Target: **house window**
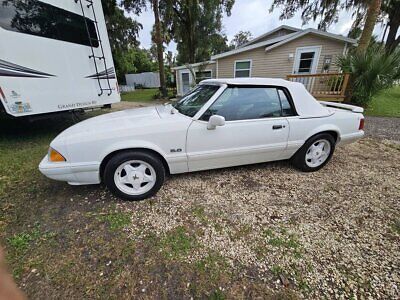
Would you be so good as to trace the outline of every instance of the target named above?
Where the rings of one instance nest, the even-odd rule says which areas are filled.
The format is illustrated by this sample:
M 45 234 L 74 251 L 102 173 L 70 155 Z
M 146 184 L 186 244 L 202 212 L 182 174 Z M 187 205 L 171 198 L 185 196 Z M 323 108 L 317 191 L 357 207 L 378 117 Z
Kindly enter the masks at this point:
M 311 71 L 311 69 L 314 58 L 315 53 L 313 52 L 303 52 L 305 53 L 301 53 L 299 65 L 299 73 L 310 73 Z
M 212 72 L 211 70 L 209 71 L 202 71 L 196 72 L 196 82 L 197 84 L 203 80 L 210 79 L 212 78 Z
M 235 64 L 235 78 L 251 77 L 251 61 L 249 60 L 245 60 L 247 61 L 236 61 Z

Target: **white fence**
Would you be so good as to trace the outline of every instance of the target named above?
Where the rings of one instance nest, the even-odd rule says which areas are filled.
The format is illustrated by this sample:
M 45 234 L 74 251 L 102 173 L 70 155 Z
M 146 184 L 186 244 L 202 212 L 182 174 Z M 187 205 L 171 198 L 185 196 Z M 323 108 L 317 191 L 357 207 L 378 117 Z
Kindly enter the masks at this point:
M 144 72 L 146 73 L 134 74 L 126 74 L 125 76 L 127 85 L 130 86 L 141 86 L 147 88 L 159 88 L 160 86 L 160 82 L 159 73 L 155 72 Z
M 131 92 L 135 91 L 135 86 L 133 85 L 121 85 L 119 86 L 120 92 L 126 93 L 127 92 Z

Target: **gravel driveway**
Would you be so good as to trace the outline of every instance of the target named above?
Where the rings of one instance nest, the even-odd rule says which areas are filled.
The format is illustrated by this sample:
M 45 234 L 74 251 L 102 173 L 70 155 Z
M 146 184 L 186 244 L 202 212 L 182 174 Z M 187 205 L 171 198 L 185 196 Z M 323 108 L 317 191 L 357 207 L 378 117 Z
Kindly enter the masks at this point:
M 193 264 L 213 253 L 227 261 L 229 272 L 258 283 L 263 282 L 273 290 L 277 291 L 287 288 L 295 291 L 298 296 L 308 298 L 348 298 L 395 299 L 400 297 L 400 147 L 392 141 L 400 141 L 400 119 L 367 117 L 366 124 L 367 137 L 357 143 L 338 148 L 331 162 L 321 171 L 314 173 L 302 173 L 295 170 L 286 162 L 273 163 L 171 176 L 154 200 L 137 203 L 123 203 L 121 208 L 132 216 L 132 224 L 127 229 L 132 239 L 139 242 L 154 234 L 161 240 L 179 228 L 185 228 L 186 233 L 196 244 L 189 254 L 181 258 L 186 263 Z M 239 296 L 234 282 L 221 287 L 229 298 Z
M 385 139 L 397 141 L 400 141 L 400 118 L 378 117 L 367 116 L 365 125 L 366 131 L 367 136 L 380 139 Z
M 288 285 L 306 298 L 349 298 L 354 296 L 378 299 L 398 298 L 400 282 L 400 253 L 399 249 L 400 217 L 400 150 L 393 145 L 381 143 L 372 139 L 365 139 L 360 142 L 337 149 L 332 162 L 319 172 L 306 174 L 296 171 L 286 163 L 274 163 L 172 176 L 152 202 L 128 203 L 121 204 L 132 216 L 132 223 L 128 229 L 132 239 L 139 241 L 155 233 L 160 240 L 177 228 L 184 227 L 196 244 L 196 248 L 182 259 L 188 263 L 194 263 L 202 259 L 211 252 L 216 253 L 227 261 L 231 271 L 270 285 L 271 289 L 279 289 Z M 228 296 L 235 296 L 234 286 L 225 286 Z

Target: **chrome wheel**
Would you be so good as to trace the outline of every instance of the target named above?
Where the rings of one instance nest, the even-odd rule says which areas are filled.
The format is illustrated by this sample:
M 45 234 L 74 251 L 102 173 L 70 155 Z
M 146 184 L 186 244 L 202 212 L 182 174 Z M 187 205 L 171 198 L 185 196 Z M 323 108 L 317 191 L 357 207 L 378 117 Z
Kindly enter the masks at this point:
M 117 188 L 122 192 L 133 196 L 140 195 L 144 194 L 148 192 L 155 186 L 156 182 L 156 173 L 153 167 L 149 163 L 139 160 L 131 160 L 123 163 L 117 168 L 114 174 L 114 181 Z
M 329 141 L 324 139 L 320 139 L 320 140 L 315 141 L 308 149 L 305 157 L 307 166 L 312 167 L 310 168 L 315 168 L 320 166 L 328 159 L 331 152 L 331 145 Z

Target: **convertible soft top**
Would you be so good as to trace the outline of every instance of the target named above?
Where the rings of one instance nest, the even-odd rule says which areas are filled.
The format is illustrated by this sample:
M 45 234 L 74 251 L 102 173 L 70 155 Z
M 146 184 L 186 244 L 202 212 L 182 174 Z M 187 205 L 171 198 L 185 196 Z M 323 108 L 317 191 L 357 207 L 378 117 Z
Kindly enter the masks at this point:
M 281 79 L 269 78 L 230 78 L 226 79 L 210 79 L 202 81 L 200 84 L 236 85 L 257 86 L 276 86 L 283 87 L 288 89 L 291 95 L 297 112 L 300 117 L 305 118 L 312 118 L 325 117 L 333 114 L 327 107 L 326 107 L 321 104 L 310 94 L 302 83 L 293 82 Z

